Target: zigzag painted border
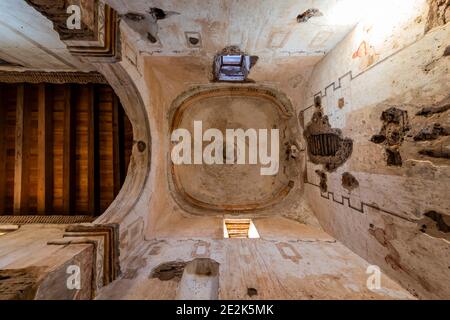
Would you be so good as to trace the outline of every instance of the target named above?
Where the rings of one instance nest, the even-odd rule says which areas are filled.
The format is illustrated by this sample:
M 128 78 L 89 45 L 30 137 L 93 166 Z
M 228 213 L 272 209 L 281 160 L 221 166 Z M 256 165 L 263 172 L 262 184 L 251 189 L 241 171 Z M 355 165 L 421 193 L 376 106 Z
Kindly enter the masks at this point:
M 346 206 L 345 202 L 347 202 L 347 206 L 351 209 L 363 214 L 366 214 L 365 208 L 370 208 L 381 212 L 386 214 L 391 215 L 409 222 L 416 223 L 417 221 L 386 209 L 381 208 L 375 205 L 367 203 L 361 201 L 359 208 L 352 205 L 349 197 L 341 196 L 342 201 L 337 200 L 335 196 L 335 192 L 328 192 L 324 193 L 320 192 L 322 198 L 329 200 L 341 205 Z M 320 186 L 310 182 L 305 181 L 305 185 L 306 184 L 316 187 L 320 190 Z

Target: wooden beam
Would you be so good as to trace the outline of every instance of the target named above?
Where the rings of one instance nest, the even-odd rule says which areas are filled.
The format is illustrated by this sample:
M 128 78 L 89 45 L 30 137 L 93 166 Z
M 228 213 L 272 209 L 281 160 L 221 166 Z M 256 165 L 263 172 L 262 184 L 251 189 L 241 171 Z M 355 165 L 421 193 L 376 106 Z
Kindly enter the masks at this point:
M 92 216 L 96 216 L 99 214 L 100 202 L 99 175 L 99 133 L 98 128 L 99 124 L 98 101 L 98 96 L 96 93 L 96 86 L 89 84 L 89 107 L 88 116 L 89 120 L 88 137 L 88 179 L 89 211 Z
M 48 86 L 45 84 L 40 84 L 38 88 L 38 161 L 37 184 L 37 211 L 39 215 L 45 215 L 51 213 L 53 196 L 53 168 L 52 129 L 53 119 L 52 114 L 53 108 L 52 99 L 49 93 Z
M 77 95 L 75 85 L 65 85 L 64 130 L 63 161 L 63 214 L 74 214 L 74 207 L 76 186 L 75 175 L 75 162 L 76 158 L 75 149 L 75 140 L 76 136 L 75 127 L 75 118 Z
M 31 105 L 25 101 L 25 90 L 26 88 L 24 84 L 19 84 L 17 88 L 16 115 L 16 125 L 15 148 L 15 165 L 14 188 L 14 215 L 27 214 L 29 207 L 28 201 L 29 189 L 29 154 L 30 150 L 29 141 L 29 132 L 31 124 Z
M 6 138 L 7 128 L 7 111 L 6 88 L 4 84 L 0 84 L 0 215 L 4 215 L 6 208 L 6 182 L 7 184 L 6 175 L 7 148 Z
M 114 196 L 116 197 L 120 191 L 122 184 L 123 177 L 123 173 L 124 169 L 122 167 L 124 161 L 123 150 L 124 147 L 123 142 L 123 134 L 124 136 L 123 127 L 123 114 L 119 99 L 113 92 L 113 157 L 113 161 L 114 183 Z

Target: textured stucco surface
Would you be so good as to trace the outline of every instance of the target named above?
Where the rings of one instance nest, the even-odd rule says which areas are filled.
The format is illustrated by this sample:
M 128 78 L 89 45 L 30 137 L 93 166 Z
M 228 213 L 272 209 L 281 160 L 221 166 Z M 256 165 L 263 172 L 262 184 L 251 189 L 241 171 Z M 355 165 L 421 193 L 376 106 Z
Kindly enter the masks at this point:
M 197 285 L 204 296 L 208 294 L 211 287 L 216 288 L 215 296 L 223 300 L 282 299 L 414 299 L 414 297 L 383 273 L 381 277 L 382 289 L 368 290 L 367 285 L 367 273 L 368 263 L 320 230 L 281 218 L 271 218 L 264 220 L 255 219 L 255 225 L 261 232 L 261 239 L 236 239 L 228 240 L 197 237 L 185 238 L 164 237 L 155 239 L 150 239 L 141 245 L 134 255 L 130 257 L 122 278 L 100 292 L 97 299 L 122 299 L 126 300 L 143 299 L 175 299 L 183 297 L 184 287 L 189 286 L 186 277 L 176 277 L 168 275 L 158 278 L 152 276 L 155 270 L 169 262 L 173 265 L 181 265 L 197 259 L 209 259 L 218 264 L 218 286 L 209 286 Z
M 314 108 L 308 108 L 313 102 L 313 96 L 319 94 L 323 97 L 323 108 L 333 126 L 339 128 L 355 142 L 352 158 L 336 172 L 328 175 L 328 192 L 320 194 L 318 176 L 313 172 L 319 167 L 307 162 L 307 192 L 309 202 L 324 229 L 371 263 L 377 264 L 417 296 L 427 298 L 448 298 L 450 277 L 450 245 L 444 231 L 432 236 L 421 230 L 424 214 L 435 211 L 447 218 L 450 213 L 450 200 L 448 191 L 450 172 L 448 158 L 434 158 L 418 154 L 421 149 L 434 146 L 442 150 L 448 150 L 450 141 L 445 135 L 432 141 L 414 141 L 414 136 L 424 128 L 438 123 L 445 127 L 449 124 L 449 113 L 445 112 L 427 117 L 415 115 L 424 107 L 434 106 L 444 100 L 450 93 L 449 58 L 444 56 L 444 52 L 449 43 L 450 31 L 448 24 L 439 26 L 425 33 L 428 8 L 424 1 L 414 1 L 413 6 L 420 10 L 406 12 L 388 28 L 380 21 L 362 23 L 316 66 L 309 82 L 309 101 L 302 107 L 306 124 L 310 119 Z M 371 142 L 371 137 L 379 132 L 383 124 L 380 119 L 382 112 L 392 107 L 407 111 L 410 129 L 399 149 L 403 162 L 402 166 L 387 166 L 384 147 Z M 350 192 L 342 186 L 342 174 L 349 172 L 359 181 L 359 187 Z M 357 53 L 362 42 L 371 43 L 373 52 Z M 339 107 L 339 99 L 345 99 L 344 107 Z

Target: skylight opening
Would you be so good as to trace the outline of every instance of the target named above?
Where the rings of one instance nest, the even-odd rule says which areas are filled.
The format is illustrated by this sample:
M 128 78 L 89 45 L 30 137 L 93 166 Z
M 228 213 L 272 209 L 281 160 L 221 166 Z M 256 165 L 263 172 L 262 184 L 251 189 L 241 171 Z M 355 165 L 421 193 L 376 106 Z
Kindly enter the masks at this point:
M 229 55 L 227 56 L 222 56 L 222 66 L 242 66 L 243 60 L 243 56 L 241 55 Z
M 248 76 L 252 67 L 257 60 L 257 57 L 253 57 L 249 56 L 242 52 L 236 47 L 231 47 L 224 49 L 224 51 L 216 56 L 215 61 L 215 80 L 218 81 L 241 82 L 247 81 Z
M 249 63 L 247 63 L 247 56 L 241 55 L 225 55 L 220 57 L 220 64 L 218 78 L 219 81 L 245 81 L 248 75 L 249 71 Z

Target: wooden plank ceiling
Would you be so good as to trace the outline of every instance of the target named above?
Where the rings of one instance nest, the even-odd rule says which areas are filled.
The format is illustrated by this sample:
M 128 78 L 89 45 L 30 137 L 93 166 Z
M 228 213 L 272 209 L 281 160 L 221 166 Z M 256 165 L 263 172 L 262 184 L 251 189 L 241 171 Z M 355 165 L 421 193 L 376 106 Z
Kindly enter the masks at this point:
M 97 216 L 106 210 L 118 193 L 124 181 L 130 158 L 133 139 L 132 127 L 111 87 L 104 85 L 82 85 L 70 84 L 62 85 L 40 84 L 0 84 L 0 215 L 84 215 Z

